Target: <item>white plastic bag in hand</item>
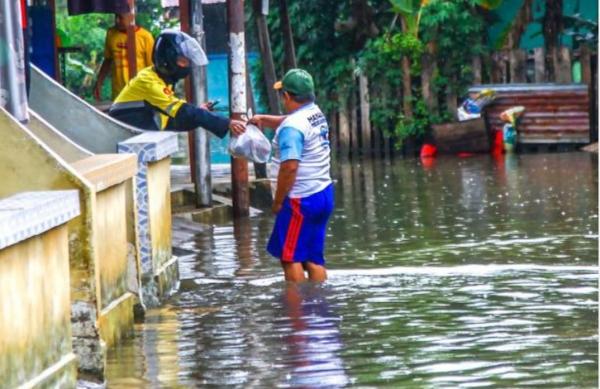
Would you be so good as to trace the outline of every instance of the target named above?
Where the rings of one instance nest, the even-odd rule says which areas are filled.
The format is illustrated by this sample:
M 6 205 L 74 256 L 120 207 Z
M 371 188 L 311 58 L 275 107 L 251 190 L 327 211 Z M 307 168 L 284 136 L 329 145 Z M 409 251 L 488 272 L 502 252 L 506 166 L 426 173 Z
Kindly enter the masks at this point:
M 235 157 L 242 157 L 254 162 L 261 163 L 266 163 L 269 159 L 271 152 L 271 144 L 267 137 L 262 132 L 259 128 L 251 124 L 247 124 L 245 132 L 239 136 L 231 136 L 229 142 L 228 149 L 229 153 Z

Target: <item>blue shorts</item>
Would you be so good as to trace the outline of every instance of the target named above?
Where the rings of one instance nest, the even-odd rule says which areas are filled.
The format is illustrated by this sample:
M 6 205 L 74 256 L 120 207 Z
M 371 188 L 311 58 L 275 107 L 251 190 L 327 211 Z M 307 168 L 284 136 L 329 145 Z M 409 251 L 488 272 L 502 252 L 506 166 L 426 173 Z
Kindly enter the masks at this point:
M 278 258 L 283 262 L 304 262 L 308 261 L 320 265 L 325 265 L 324 250 L 327 223 L 334 207 L 334 189 L 332 183 L 326 189 L 304 198 L 292 198 L 286 197 L 276 218 L 272 233 L 268 243 L 267 250 L 270 254 Z

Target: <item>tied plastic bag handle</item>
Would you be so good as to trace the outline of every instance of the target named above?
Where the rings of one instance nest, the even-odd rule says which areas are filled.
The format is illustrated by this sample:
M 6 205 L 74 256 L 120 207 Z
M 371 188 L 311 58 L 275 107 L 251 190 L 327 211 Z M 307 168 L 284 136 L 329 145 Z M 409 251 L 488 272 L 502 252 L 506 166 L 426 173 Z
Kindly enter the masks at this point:
M 232 135 L 230 138 L 228 146 L 228 151 L 232 156 L 244 158 L 257 163 L 265 163 L 269 160 L 271 153 L 271 143 L 259 128 L 252 124 L 247 124 L 245 132 L 237 137 Z

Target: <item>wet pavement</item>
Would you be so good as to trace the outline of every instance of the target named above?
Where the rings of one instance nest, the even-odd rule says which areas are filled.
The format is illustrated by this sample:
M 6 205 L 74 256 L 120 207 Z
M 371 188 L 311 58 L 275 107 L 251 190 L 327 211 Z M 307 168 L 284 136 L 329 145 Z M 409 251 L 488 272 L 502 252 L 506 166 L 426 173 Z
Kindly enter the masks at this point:
M 556 153 L 501 157 L 441 158 L 424 163 L 416 159 L 346 163 L 335 166 L 336 209 L 328 231 L 327 254 L 330 278 L 324 285 L 283 283 L 279 264 L 264 251 L 273 220 L 269 214 L 240 221 L 201 226 L 179 247 L 181 279 L 180 289 L 163 308 L 149 311 L 144 322 L 136 325 L 135 337 L 108 352 L 108 388 L 287 387 L 301 388 L 340 387 L 464 388 L 475 387 L 597 387 L 598 375 L 598 155 L 583 153 Z

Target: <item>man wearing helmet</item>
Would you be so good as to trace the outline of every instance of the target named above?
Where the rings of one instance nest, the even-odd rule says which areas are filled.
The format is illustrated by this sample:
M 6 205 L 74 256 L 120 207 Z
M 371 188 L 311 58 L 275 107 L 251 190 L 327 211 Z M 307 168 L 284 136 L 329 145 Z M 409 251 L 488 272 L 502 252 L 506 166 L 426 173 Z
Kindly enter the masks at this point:
M 115 100 L 109 111 L 109 115 L 130 125 L 146 130 L 159 130 L 188 131 L 200 126 L 223 138 L 230 129 L 235 136 L 245 132 L 245 125 L 242 121 L 229 119 L 211 112 L 204 107 L 198 107 L 188 103 L 174 95 L 173 85 L 190 74 L 192 66 L 199 66 L 206 65 L 208 61 L 199 43 L 191 37 L 183 32 L 175 30 L 165 30 L 157 37 L 153 50 L 153 58 L 154 66 L 148 67 L 140 71 L 136 77 L 131 80 L 120 93 Z

